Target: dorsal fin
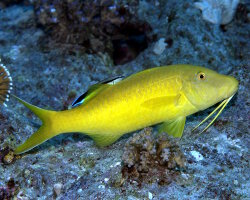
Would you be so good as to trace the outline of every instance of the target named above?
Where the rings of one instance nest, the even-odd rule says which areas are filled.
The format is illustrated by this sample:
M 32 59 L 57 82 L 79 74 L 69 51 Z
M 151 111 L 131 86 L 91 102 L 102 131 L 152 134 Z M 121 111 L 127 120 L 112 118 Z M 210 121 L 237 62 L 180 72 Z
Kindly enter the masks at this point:
M 101 84 L 97 83 L 99 84 L 95 84 L 89 87 L 89 88 L 85 93 L 81 95 L 73 101 L 72 106 L 73 107 L 79 106 L 79 105 L 83 104 L 83 102 L 85 103 L 92 98 L 100 91 L 101 91 L 102 88 L 103 90 L 106 85 L 107 84 Z
M 116 76 L 118 77 L 109 78 L 111 79 L 106 79 L 102 81 L 99 83 L 93 85 L 89 87 L 89 88 L 85 93 L 81 95 L 73 101 L 72 106 L 73 107 L 79 106 L 79 105 L 83 104 L 83 102 L 85 103 L 91 99 L 102 90 L 108 86 L 109 85 L 113 85 L 119 82 L 123 79 L 123 76 Z
M 124 79 L 124 76 L 118 76 L 114 77 L 111 78 L 107 79 L 106 79 L 102 81 L 101 80 L 101 84 L 106 84 L 113 85 L 119 82 Z

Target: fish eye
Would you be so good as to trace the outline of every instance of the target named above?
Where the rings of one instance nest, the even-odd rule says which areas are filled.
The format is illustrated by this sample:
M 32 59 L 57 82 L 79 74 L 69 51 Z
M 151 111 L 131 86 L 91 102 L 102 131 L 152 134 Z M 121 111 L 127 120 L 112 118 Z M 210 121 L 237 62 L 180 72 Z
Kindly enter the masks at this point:
M 206 76 L 205 77 L 205 73 L 201 72 L 200 71 L 197 75 L 198 80 L 205 80 Z

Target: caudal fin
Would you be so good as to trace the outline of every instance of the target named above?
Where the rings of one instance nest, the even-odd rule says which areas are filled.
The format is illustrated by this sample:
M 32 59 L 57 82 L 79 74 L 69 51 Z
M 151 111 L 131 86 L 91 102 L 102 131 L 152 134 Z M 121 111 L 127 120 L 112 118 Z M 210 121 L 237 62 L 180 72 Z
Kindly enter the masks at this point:
M 17 147 L 14 152 L 16 153 L 14 154 L 20 154 L 25 152 L 31 149 L 44 142 L 58 134 L 54 129 L 53 126 L 53 118 L 56 113 L 56 111 L 45 110 L 30 104 L 19 98 L 14 95 L 11 95 L 15 98 L 25 106 L 28 108 L 35 114 L 40 118 L 43 123 L 41 127 L 33 134 L 32 134 L 30 138 L 26 140 L 23 144 Z

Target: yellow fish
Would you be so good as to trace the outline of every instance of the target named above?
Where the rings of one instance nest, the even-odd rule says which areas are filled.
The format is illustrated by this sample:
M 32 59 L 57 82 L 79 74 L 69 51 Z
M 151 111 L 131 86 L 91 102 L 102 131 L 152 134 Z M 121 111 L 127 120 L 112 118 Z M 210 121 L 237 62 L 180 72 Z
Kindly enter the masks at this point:
M 169 66 L 159 67 L 142 71 L 123 79 L 121 77 L 100 83 L 91 86 L 87 92 L 74 101 L 72 109 L 64 111 L 58 111 L 45 110 L 32 105 L 16 97 L 19 101 L 36 114 L 44 124 L 25 142 L 16 148 L 15 153 L 19 154 L 27 151 L 55 136 L 63 133 L 76 132 L 87 134 L 95 141 L 98 146 L 106 146 L 111 144 L 123 135 L 130 132 L 149 126 L 162 123 L 159 128 L 160 132 L 165 132 L 176 137 L 181 137 L 183 133 L 186 117 L 201 110 L 203 110 L 221 101 L 223 102 L 201 123 L 198 126 L 208 119 L 214 112 L 221 108 L 218 113 L 212 121 L 205 129 L 209 127 L 222 111 L 236 92 L 238 88 L 238 82 L 234 77 L 220 74 L 212 70 L 203 67 L 188 65 L 173 65 Z

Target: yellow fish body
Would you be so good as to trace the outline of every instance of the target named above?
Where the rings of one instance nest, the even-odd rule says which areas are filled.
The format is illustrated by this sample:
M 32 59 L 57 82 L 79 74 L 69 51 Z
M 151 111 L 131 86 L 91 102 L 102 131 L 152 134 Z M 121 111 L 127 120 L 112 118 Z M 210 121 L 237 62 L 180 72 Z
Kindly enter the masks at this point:
M 16 148 L 15 153 L 18 154 L 25 152 L 53 137 L 62 133 L 75 132 L 83 133 L 89 135 L 96 142 L 98 146 L 106 146 L 113 143 L 124 134 L 152 125 L 163 123 L 160 127 L 160 131 L 165 132 L 176 137 L 181 137 L 183 132 L 186 116 L 190 115 L 198 111 L 203 110 L 223 100 L 223 109 L 238 89 L 238 81 L 233 77 L 220 74 L 212 70 L 202 67 L 187 65 L 173 65 L 148 69 L 132 75 L 116 83 L 112 80 L 110 84 L 105 82 L 93 86 L 82 96 L 75 102 L 76 107 L 65 111 L 51 111 L 42 109 L 34 106 L 16 97 L 22 103 L 36 114 L 42 120 L 43 124 L 26 142 Z

